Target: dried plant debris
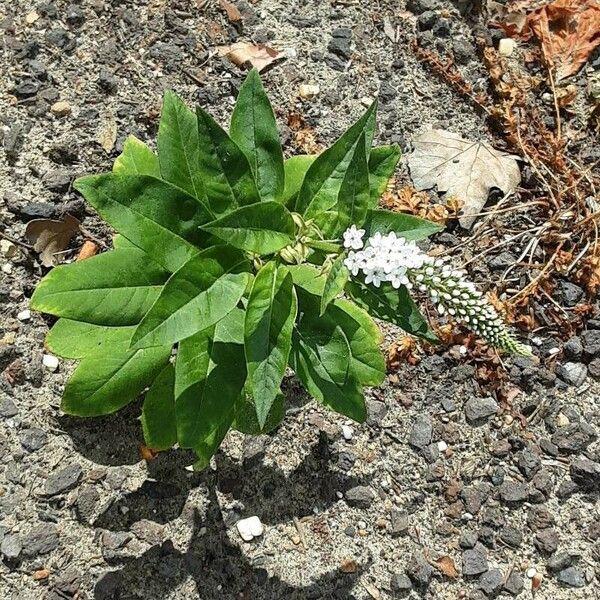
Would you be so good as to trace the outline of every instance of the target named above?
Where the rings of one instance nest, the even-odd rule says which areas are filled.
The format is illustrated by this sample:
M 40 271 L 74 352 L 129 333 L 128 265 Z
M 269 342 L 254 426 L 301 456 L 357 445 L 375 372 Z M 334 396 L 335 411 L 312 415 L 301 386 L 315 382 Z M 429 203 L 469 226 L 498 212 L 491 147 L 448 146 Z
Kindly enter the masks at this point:
M 238 42 L 228 46 L 222 46 L 217 48 L 218 56 L 224 56 L 237 66 L 242 67 L 246 67 L 249 65 L 261 72 L 275 62 L 281 60 L 286 57 L 286 53 L 272 48 L 263 44 L 255 44 L 244 42 Z
M 43 266 L 50 267 L 54 266 L 60 262 L 57 255 L 68 247 L 71 240 L 78 231 L 80 224 L 79 220 L 72 216 L 67 214 L 62 221 L 45 219 L 37 219 L 29 222 L 26 227 L 25 234 L 29 242 L 33 244 L 33 249 L 38 252 Z
M 492 188 L 498 188 L 505 194 L 513 194 L 520 181 L 520 172 L 516 157 L 497 150 L 485 142 L 466 140 L 459 135 L 445 130 L 433 129 L 423 133 L 414 140 L 414 152 L 407 158 L 413 184 L 417 190 L 430 189 L 437 186 L 438 191 L 445 193 L 450 197 L 456 197 L 464 202 L 463 215 L 459 219 L 461 226 L 468 229 L 472 226 L 485 203 Z

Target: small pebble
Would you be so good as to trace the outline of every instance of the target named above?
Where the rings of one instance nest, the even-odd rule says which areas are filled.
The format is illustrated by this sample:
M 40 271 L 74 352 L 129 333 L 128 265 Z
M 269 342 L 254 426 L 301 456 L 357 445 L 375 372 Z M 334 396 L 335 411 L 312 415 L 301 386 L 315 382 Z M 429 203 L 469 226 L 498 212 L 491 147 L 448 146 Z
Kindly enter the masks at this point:
M 65 116 L 71 112 L 71 107 L 69 103 L 65 101 L 56 101 L 51 107 L 51 111 L 54 115 L 59 116 Z
M 243 519 L 237 522 L 236 526 L 241 537 L 245 541 L 250 541 L 262 535 L 264 531 L 264 527 L 258 516 L 252 516 L 245 519 Z
M 317 96 L 320 92 L 320 87 L 315 84 L 301 84 L 299 87 L 299 94 L 301 98 L 307 99 L 311 99 Z
M 353 429 L 351 426 L 347 425 L 342 425 L 342 434 L 344 438 L 346 441 L 350 441 L 352 439 L 353 435 Z
M 537 573 L 537 571 L 535 567 L 530 567 L 526 572 L 526 576 L 530 579 L 532 579 Z
M 58 369 L 59 361 L 57 357 L 53 355 L 48 354 L 44 354 L 42 361 L 43 364 L 49 371 L 54 372 Z
M 438 448 L 440 452 L 445 452 L 448 448 L 448 446 L 446 442 L 442 440 L 438 442 Z
M 31 317 L 31 312 L 29 309 L 25 309 L 17 314 L 17 319 L 21 321 L 28 321 Z
M 498 51 L 501 56 L 508 57 L 512 55 L 516 47 L 516 42 L 511 38 L 504 38 L 500 40 L 498 47 Z

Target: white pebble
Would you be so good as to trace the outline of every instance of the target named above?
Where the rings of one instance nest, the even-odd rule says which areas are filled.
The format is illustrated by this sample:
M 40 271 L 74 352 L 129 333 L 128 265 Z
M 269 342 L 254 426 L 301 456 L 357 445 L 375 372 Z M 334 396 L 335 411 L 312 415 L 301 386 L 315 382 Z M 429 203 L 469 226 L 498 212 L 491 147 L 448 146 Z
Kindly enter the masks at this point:
M 527 577 L 531 579 L 537 574 L 537 571 L 535 567 L 531 567 L 527 570 L 526 575 Z
M 515 49 L 517 44 L 514 39 L 510 38 L 502 38 L 499 42 L 498 49 L 499 55 L 506 57 L 511 56 Z
M 21 321 L 28 321 L 31 317 L 31 312 L 29 309 L 25 309 L 17 314 L 17 319 Z
M 448 448 L 448 446 L 446 442 L 442 440 L 438 442 L 438 448 L 440 452 L 445 452 Z
M 367 523 L 361 520 L 357 522 L 359 529 L 363 529 L 363 530 L 367 528 Z
M 351 426 L 347 425 L 342 425 L 342 434 L 344 438 L 344 439 L 348 441 L 352 439 L 353 435 L 353 429 Z
M 236 526 L 241 537 L 245 541 L 250 541 L 262 535 L 264 531 L 264 527 L 258 516 L 252 516 L 245 519 L 243 519 L 237 522 Z
M 58 369 L 59 361 L 57 357 L 53 355 L 48 354 L 44 354 L 42 361 L 43 365 L 50 371 L 54 372 Z

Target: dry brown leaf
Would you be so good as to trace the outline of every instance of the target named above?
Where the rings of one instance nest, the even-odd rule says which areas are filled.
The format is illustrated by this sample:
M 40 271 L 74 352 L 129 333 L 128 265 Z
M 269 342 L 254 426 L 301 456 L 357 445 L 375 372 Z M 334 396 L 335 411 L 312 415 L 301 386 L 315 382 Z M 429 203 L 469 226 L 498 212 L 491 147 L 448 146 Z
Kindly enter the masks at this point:
M 237 66 L 243 67 L 249 65 L 255 68 L 260 72 L 276 61 L 286 58 L 284 53 L 262 44 L 253 44 L 245 42 L 238 42 L 228 46 L 221 46 L 217 48 L 218 55 L 226 57 Z
M 50 267 L 59 263 L 56 254 L 66 249 L 73 237 L 79 229 L 80 224 L 79 220 L 67 214 L 62 221 L 43 219 L 38 219 L 30 221 L 26 227 L 25 234 L 29 242 L 33 245 L 33 249 L 38 252 L 43 266 Z
M 98 136 L 98 141 L 106 153 L 109 154 L 113 149 L 116 141 L 117 133 L 117 126 L 115 118 L 112 112 L 108 112 L 104 115 Z
M 97 254 L 98 248 L 97 244 L 89 240 L 86 240 L 83 245 L 76 259 L 77 262 L 84 260 L 93 256 Z
M 226 0 L 218 0 L 221 7 L 225 12 L 229 21 L 234 24 L 239 24 L 242 20 L 242 15 L 238 8 L 232 3 Z
M 144 461 L 149 462 L 153 460 L 158 456 L 158 452 L 153 449 L 148 447 L 142 444 L 139 448 L 139 452 L 140 456 Z
M 450 556 L 444 555 L 435 560 L 435 565 L 441 573 L 447 577 L 454 579 L 458 577 L 459 575 L 454 562 Z

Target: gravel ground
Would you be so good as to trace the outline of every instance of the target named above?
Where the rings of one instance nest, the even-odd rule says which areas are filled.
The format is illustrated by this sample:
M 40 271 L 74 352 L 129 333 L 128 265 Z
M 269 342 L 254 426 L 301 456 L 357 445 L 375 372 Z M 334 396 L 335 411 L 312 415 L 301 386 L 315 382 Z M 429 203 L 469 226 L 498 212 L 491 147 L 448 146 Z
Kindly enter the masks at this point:
M 0 597 L 12 600 L 65 599 L 173 599 L 386 598 L 485 599 L 501 594 L 527 598 L 538 583 L 537 600 L 600 598 L 600 449 L 597 438 L 600 416 L 599 385 L 584 375 L 600 373 L 600 323 L 564 346 L 559 377 L 542 363 L 518 360 L 505 364 L 511 380 L 526 390 L 499 404 L 474 382 L 475 367 L 453 350 L 424 358 L 418 366 L 403 365 L 382 387 L 369 393 L 370 419 L 364 426 L 353 425 L 307 401 L 293 380 L 288 381 L 289 413 L 274 435 L 252 439 L 231 433 L 211 469 L 199 474 L 184 470 L 191 457 L 173 450 L 148 463 L 139 460 L 139 404 L 107 418 L 84 420 L 65 417 L 59 411 L 62 386 L 72 367 L 62 361 L 56 373 L 42 366 L 43 342 L 50 321 L 41 315 L 22 313 L 43 271 L 31 255 L 5 243 L 0 262 L 0 451 L 5 463 L 0 472 Z M 107 170 L 130 132 L 151 143 L 155 140 L 162 90 L 173 88 L 192 104 L 201 103 L 224 121 L 244 73 L 211 52 L 220 44 L 250 39 L 288 50 L 288 58 L 264 75 L 290 154 L 307 142 L 288 124 L 300 116 L 317 145 L 330 143 L 363 110 L 368 98 L 380 97 L 379 142 L 406 145 L 418 130 L 432 123 L 477 139 L 488 137 L 483 120 L 416 61 L 407 44 L 415 31 L 415 18 L 404 13 L 404 2 L 342 3 L 262 0 L 236 3 L 244 17 L 242 33 L 229 23 L 216 2 L 186 1 L 43 3 L 4 0 L 1 107 L 0 212 L 4 233 L 22 242 L 25 222 L 37 217 L 58 217 L 67 211 L 81 219 L 88 234 L 109 241 L 108 233 L 70 187 L 76 175 Z M 475 57 L 472 26 L 457 10 L 470 3 L 411 0 L 408 7 L 419 15 L 420 37 L 453 54 L 470 80 L 477 81 L 483 72 Z M 265 526 L 264 535 L 249 543 L 242 542 L 235 526 L 239 519 L 257 514 Z M 302 83 L 319 84 L 320 93 L 308 102 L 297 97 Z M 398 41 L 391 39 L 385 22 L 397 27 Z M 540 339 L 542 355 L 555 341 Z M 79 236 L 71 245 L 75 253 L 84 239 Z M 582 384 L 570 389 L 562 380 Z

